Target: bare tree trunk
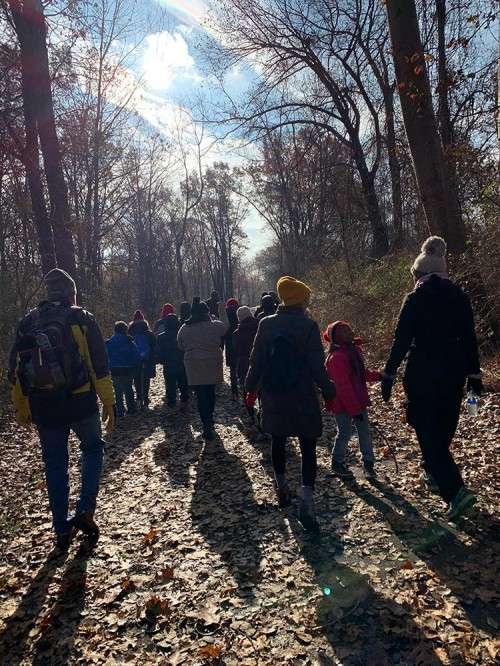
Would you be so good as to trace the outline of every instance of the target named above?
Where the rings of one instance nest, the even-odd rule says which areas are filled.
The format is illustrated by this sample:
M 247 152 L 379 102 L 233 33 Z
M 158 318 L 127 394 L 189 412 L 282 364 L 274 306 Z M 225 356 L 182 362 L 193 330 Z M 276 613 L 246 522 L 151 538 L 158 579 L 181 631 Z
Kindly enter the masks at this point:
M 24 84 L 30 91 L 33 101 L 33 118 L 35 119 L 43 157 L 45 174 L 51 207 L 50 215 L 57 265 L 76 277 L 76 266 L 73 240 L 70 228 L 70 216 L 66 184 L 64 179 L 58 138 L 56 133 L 46 39 L 46 27 L 43 9 L 40 0 L 24 0 L 23 5 L 17 0 L 10 0 L 14 24 L 19 41 L 21 53 L 21 63 L 24 79 Z
M 394 241 L 394 246 L 396 249 L 401 247 L 403 243 L 403 206 L 401 186 L 401 169 L 397 153 L 396 135 L 394 119 L 394 91 L 392 86 L 385 88 L 383 92 L 385 109 L 386 142 L 391 183 L 392 205 L 393 224 L 395 236 Z
M 456 188 L 450 177 L 440 140 L 434 113 L 430 88 L 414 0 L 387 0 L 386 4 L 396 72 L 405 128 L 411 152 L 417 183 L 430 231 L 443 235 L 451 252 L 459 254 L 465 252 L 467 236 L 461 213 Z
M 46 207 L 40 170 L 38 138 L 36 128 L 36 124 L 33 113 L 33 97 L 25 83 L 24 71 L 23 70 L 22 81 L 23 107 L 25 126 L 25 140 L 24 163 L 26 170 L 27 183 L 29 188 L 32 208 L 37 234 L 43 274 L 46 274 L 57 265 L 52 231 Z

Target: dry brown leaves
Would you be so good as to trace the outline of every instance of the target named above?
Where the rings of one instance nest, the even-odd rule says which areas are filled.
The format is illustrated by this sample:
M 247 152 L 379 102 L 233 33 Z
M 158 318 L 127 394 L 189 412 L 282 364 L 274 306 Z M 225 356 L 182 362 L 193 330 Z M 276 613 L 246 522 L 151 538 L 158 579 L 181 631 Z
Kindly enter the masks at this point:
M 457 529 L 443 521 L 443 502 L 428 492 L 420 479 L 419 455 L 412 432 L 404 425 L 401 394 L 389 408 L 375 394 L 373 412 L 380 484 L 371 487 L 362 477 L 356 440 L 351 440 L 351 461 L 356 471 L 355 483 L 346 485 L 328 475 L 329 453 L 335 430 L 331 416 L 325 415 L 325 432 L 318 449 L 317 507 L 323 534 L 318 542 L 304 535 L 293 510 L 278 511 L 274 495 L 268 443 L 258 440 L 223 386 L 217 409 L 217 428 L 222 440 L 204 446 L 194 409 L 186 414 L 164 410 L 160 384 L 156 382 L 154 409 L 147 415 L 126 420 L 109 439 L 97 514 L 103 536 L 94 552 L 74 543 L 66 559 L 50 560 L 51 528 L 37 438 L 18 429 L 9 418 L 0 422 L 3 454 L 0 460 L 1 483 L 0 637 L 5 663 L 48 663 L 197 665 L 324 664 L 364 665 L 495 664 L 499 658 L 498 627 L 498 537 L 500 397 L 492 392 L 484 398 L 478 420 L 461 419 L 453 451 L 468 484 L 480 494 L 477 512 Z M 296 442 L 290 445 L 288 474 L 294 488 L 300 489 L 300 459 Z M 72 448 L 72 478 L 77 480 L 78 446 Z M 400 472 L 396 473 L 391 449 L 396 452 Z

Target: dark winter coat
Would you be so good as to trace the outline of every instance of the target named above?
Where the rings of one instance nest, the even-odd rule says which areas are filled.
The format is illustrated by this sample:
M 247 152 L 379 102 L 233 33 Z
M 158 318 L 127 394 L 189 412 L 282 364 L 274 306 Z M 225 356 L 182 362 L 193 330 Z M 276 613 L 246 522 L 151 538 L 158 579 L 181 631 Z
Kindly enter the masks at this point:
M 137 335 L 145 335 L 149 343 L 150 352 L 149 357 L 143 364 L 144 377 L 148 378 L 152 378 L 156 376 L 156 360 L 155 356 L 156 350 L 156 339 L 147 322 L 143 320 L 130 322 L 128 332 L 133 338 Z
M 395 332 L 393 345 L 385 369 L 386 374 L 395 375 L 404 357 L 408 355 L 404 378 L 404 386 L 410 400 L 427 399 L 429 386 L 439 387 L 453 391 L 463 386 L 467 375 L 480 373 L 480 366 L 473 314 L 469 298 L 460 287 L 449 280 L 433 275 L 405 297 Z
M 179 349 L 177 342 L 177 336 L 181 325 L 176 314 L 170 314 L 163 319 L 164 325 L 164 330 L 157 338 L 157 360 L 166 367 L 167 373 L 176 375 L 184 371 L 184 352 Z
M 244 382 L 248 371 L 250 357 L 258 327 L 258 321 L 253 317 L 246 317 L 239 325 L 233 335 L 233 345 L 236 365 L 238 378 L 242 383 Z
M 228 322 L 228 328 L 224 338 L 225 356 L 226 364 L 227 368 L 236 364 L 236 359 L 234 351 L 233 337 L 235 332 L 238 327 L 237 308 L 228 308 L 226 311 Z
M 246 382 L 246 390 L 250 392 L 261 390 L 261 401 L 263 417 L 262 426 L 264 431 L 274 436 L 301 436 L 307 438 L 318 438 L 322 432 L 322 417 L 316 387 L 319 386 L 325 399 L 332 399 L 335 394 L 334 386 L 329 379 L 324 366 L 325 358 L 318 325 L 305 314 L 301 307 L 293 306 L 280 306 L 276 314 L 265 318 L 260 321 L 251 356 Z M 294 390 L 286 393 L 271 393 L 263 389 L 261 385 L 272 341 L 278 331 L 294 338 L 298 349 L 304 354 L 296 359 L 300 366 L 302 378 Z
M 109 364 L 112 374 L 116 376 L 120 375 L 133 374 L 140 365 L 141 361 L 140 355 L 132 337 L 124 333 L 116 333 L 111 338 L 106 341 L 106 346 L 109 360 Z
M 167 315 L 167 317 L 162 317 L 155 322 L 153 329 L 153 333 L 156 335 L 162 334 L 165 329 L 166 322 L 166 318 L 171 315 Z

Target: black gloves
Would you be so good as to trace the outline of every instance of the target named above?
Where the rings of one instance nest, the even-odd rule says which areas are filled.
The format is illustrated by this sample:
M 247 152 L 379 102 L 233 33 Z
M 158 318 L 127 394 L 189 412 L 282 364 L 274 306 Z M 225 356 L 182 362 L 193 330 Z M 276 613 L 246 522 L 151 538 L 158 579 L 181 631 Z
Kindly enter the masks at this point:
M 389 402 L 391 395 L 394 382 L 394 377 L 391 376 L 384 373 L 382 373 L 381 388 L 382 398 L 385 403 Z
M 480 396 L 484 392 L 484 388 L 481 377 L 468 377 L 467 382 L 467 391 L 473 391 L 476 395 Z
M 336 389 L 335 384 L 331 381 L 330 380 L 329 386 L 324 387 L 322 391 L 322 395 L 325 402 L 332 400 L 336 397 Z

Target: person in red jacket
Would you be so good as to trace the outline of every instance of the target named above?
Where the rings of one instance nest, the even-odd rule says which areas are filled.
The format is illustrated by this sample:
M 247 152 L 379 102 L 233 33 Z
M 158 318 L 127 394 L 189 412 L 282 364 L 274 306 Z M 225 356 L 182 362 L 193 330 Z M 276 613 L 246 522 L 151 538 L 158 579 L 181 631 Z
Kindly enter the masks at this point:
M 354 337 L 354 333 L 348 323 L 339 321 L 329 325 L 324 335 L 325 340 L 330 343 L 329 354 L 325 364 L 329 377 L 335 384 L 337 390 L 336 397 L 326 403 L 327 410 L 335 414 L 338 430 L 332 454 L 332 471 L 341 478 L 352 478 L 352 473 L 345 463 L 346 451 L 352 432 L 353 422 L 357 431 L 366 479 L 375 479 L 373 444 L 370 431 L 367 407 L 371 404 L 367 388 L 367 382 L 381 381 L 381 373 L 366 369 L 360 345 L 360 340 Z

